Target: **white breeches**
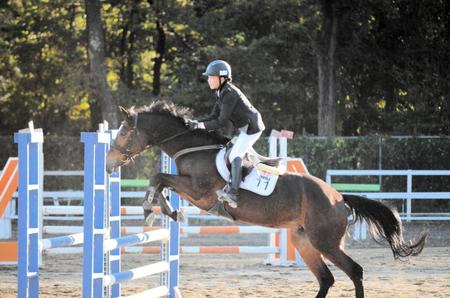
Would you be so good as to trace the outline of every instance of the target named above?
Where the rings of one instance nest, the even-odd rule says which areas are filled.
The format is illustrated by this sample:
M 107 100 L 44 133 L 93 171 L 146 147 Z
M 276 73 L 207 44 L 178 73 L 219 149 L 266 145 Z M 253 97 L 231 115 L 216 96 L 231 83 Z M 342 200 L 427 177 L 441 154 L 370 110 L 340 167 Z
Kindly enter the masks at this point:
M 253 145 L 259 138 L 262 133 L 262 131 L 251 135 L 249 135 L 245 132 L 241 130 L 241 131 L 236 141 L 233 146 L 229 156 L 229 161 L 231 162 L 237 157 L 243 158 L 245 154 Z

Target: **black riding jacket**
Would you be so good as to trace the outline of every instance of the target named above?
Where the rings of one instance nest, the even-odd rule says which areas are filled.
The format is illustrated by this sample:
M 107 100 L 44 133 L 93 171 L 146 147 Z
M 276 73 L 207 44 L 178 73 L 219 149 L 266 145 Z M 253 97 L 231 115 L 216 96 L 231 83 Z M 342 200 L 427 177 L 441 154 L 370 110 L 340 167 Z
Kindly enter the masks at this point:
M 199 121 L 204 122 L 206 130 L 214 130 L 226 126 L 228 120 L 232 122 L 235 128 L 241 128 L 248 125 L 247 132 L 250 135 L 264 130 L 265 128 L 261 115 L 253 106 L 242 92 L 235 86 L 229 82 L 225 82 L 216 94 L 217 100 L 209 117 Z

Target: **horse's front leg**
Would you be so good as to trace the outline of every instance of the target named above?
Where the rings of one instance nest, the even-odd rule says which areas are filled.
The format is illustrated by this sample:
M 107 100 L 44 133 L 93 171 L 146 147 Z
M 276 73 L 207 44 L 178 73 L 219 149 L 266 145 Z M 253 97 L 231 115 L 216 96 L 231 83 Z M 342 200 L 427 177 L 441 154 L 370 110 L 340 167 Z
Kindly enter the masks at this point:
M 160 204 L 162 213 L 170 217 L 175 221 L 180 221 L 184 222 L 184 217 L 182 212 L 173 208 L 169 200 L 162 194 L 162 190 L 166 187 L 172 188 L 179 192 L 193 193 L 188 189 L 191 184 L 190 177 L 186 176 L 182 176 L 160 173 L 153 176 L 150 180 L 149 187 L 146 193 L 145 199 L 143 204 L 145 221 L 150 225 L 152 225 L 155 218 L 155 215 L 152 208 L 158 201 Z
M 168 199 L 163 196 L 162 192 L 163 188 L 162 186 L 160 191 L 156 186 L 150 186 L 147 190 L 143 204 L 144 214 L 144 218 L 148 225 L 152 226 L 156 216 L 155 212 L 153 210 L 153 206 L 158 205 L 161 207 L 161 212 L 166 215 L 173 219 L 174 221 L 178 221 L 183 222 L 185 217 L 179 212 L 173 208 Z
M 153 210 L 153 206 L 158 205 L 158 202 L 161 209 L 162 214 L 167 215 L 175 221 L 180 222 L 184 222 L 184 215 L 178 210 L 174 210 L 169 200 L 161 193 L 156 193 L 158 194 L 154 194 L 153 199 L 149 200 L 145 199 L 143 203 L 144 215 L 145 220 L 149 226 L 152 226 L 156 216 L 155 212 Z

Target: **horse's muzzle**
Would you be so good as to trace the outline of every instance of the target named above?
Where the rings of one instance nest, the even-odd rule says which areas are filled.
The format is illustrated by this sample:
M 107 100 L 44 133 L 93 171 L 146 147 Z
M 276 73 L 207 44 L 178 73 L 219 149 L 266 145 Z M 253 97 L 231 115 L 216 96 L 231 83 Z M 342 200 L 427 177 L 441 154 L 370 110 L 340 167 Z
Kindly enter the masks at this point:
M 106 161 L 106 170 L 108 174 L 110 174 L 118 168 L 122 166 L 126 165 L 131 161 L 129 160 L 124 161 L 120 160 L 108 159 Z
M 110 161 L 108 160 L 106 164 L 106 170 L 108 174 L 111 174 L 117 167 L 115 161 Z
M 107 155 L 106 158 L 106 170 L 108 174 L 112 173 L 114 170 L 123 164 L 120 160 L 121 155 L 114 152 L 110 150 Z

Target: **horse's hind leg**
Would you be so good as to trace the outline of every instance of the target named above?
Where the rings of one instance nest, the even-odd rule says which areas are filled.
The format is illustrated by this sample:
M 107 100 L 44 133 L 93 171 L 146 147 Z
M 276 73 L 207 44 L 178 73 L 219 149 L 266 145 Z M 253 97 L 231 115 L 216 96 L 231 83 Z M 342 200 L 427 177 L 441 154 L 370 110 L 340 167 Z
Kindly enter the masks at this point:
M 339 249 L 334 250 L 327 252 L 324 256 L 332 262 L 338 267 L 346 273 L 353 282 L 355 287 L 355 298 L 364 298 L 363 277 L 363 268 L 352 259 L 339 247 Z
M 316 297 L 326 297 L 329 289 L 334 283 L 334 277 L 325 263 L 321 254 L 316 248 L 314 248 L 310 241 L 305 233 L 303 228 L 299 228 L 297 231 L 293 231 L 291 237 L 294 244 L 306 264 L 310 270 L 315 276 L 319 282 L 320 288 L 318 293 Z

